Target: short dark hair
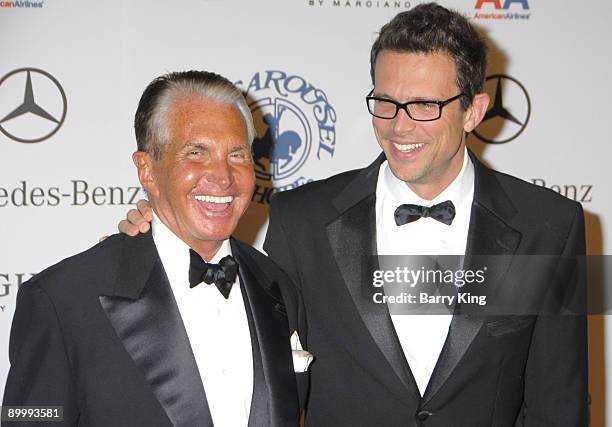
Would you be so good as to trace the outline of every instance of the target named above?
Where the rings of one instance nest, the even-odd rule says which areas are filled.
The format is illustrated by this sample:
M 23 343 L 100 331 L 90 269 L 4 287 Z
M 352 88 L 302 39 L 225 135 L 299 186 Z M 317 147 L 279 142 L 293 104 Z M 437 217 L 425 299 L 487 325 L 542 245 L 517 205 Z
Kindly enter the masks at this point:
M 252 143 L 255 133 L 252 116 L 243 94 L 233 83 L 226 78 L 218 74 L 206 71 L 197 71 L 174 72 L 163 75 L 153 80 L 143 92 L 135 115 L 134 126 L 138 150 L 150 153 L 158 160 L 162 157 L 165 145 L 169 142 L 169 132 L 166 120 L 170 109 L 177 99 L 193 97 L 213 100 L 232 105 L 237 108 L 243 117 L 247 128 L 248 142 Z
M 466 18 L 459 13 L 445 8 L 435 3 L 426 3 L 419 5 L 408 11 L 399 13 L 388 23 L 382 27 L 378 36 L 372 47 L 370 56 L 372 85 L 374 84 L 375 70 L 375 64 L 378 54 L 383 50 L 416 53 L 434 53 L 440 51 L 446 52 L 453 60 L 456 66 L 458 88 L 466 95 L 461 100 L 461 105 L 465 109 L 473 102 L 474 95 L 483 91 L 487 64 L 487 46 L 484 40 Z

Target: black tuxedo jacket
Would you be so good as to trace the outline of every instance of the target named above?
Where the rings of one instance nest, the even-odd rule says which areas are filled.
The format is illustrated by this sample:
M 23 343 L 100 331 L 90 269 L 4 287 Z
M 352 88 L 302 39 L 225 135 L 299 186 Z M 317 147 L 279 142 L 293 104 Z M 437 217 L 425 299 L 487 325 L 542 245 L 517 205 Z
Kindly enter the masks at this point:
M 175 300 L 150 233 L 132 238 L 121 234 L 113 236 L 83 253 L 63 261 L 39 274 L 20 287 L 10 340 L 10 369 L 2 405 L 63 405 L 64 422 L 50 425 L 91 426 L 213 426 L 201 378 Z M 239 264 L 239 272 L 252 341 L 254 372 L 254 385 L 249 426 L 297 426 L 299 417 L 298 400 L 290 344 L 290 328 L 296 328 L 294 317 L 288 322 L 287 313 L 297 314 L 295 290 L 284 273 L 266 257 L 242 242 L 231 239 L 232 252 Z M 29 424 L 20 422 L 14 425 L 24 426 Z
M 384 159 L 382 155 L 366 168 L 345 173 L 276 195 L 271 206 L 269 229 L 264 247 L 268 253 L 292 278 L 302 293 L 308 325 L 305 346 L 316 357 L 310 371 L 310 391 L 305 424 L 313 426 L 404 426 L 416 425 L 450 427 L 533 426 L 587 426 L 587 387 L 586 316 L 535 315 L 525 316 L 454 315 L 447 338 L 424 395 L 420 395 L 398 340 L 386 304 L 372 304 L 365 285 L 372 282 L 371 254 L 376 254 L 375 195 L 379 166 Z M 511 262 L 518 255 L 571 255 L 584 253 L 583 213 L 580 205 L 553 192 L 486 168 L 470 152 L 475 168 L 475 191 L 468 236 L 466 262 L 470 255 L 501 255 L 490 287 L 495 288 L 497 282 L 520 283 L 522 271 Z M 543 293 L 557 273 L 544 269 L 530 280 L 535 284 L 534 294 Z M 584 293 L 584 287 L 578 287 L 576 293 Z

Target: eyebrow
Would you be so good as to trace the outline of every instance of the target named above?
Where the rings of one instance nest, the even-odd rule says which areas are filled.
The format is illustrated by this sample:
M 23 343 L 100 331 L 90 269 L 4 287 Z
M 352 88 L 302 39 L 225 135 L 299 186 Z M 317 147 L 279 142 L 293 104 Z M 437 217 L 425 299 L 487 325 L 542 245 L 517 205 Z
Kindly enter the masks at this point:
M 182 150 L 186 150 L 185 151 L 196 148 L 196 149 L 207 150 L 209 149 L 209 144 L 205 143 L 191 142 L 187 142 L 183 148 Z M 237 146 L 236 146 L 231 149 L 230 152 L 236 152 L 244 150 L 250 150 L 250 145 L 248 144 L 242 144 Z
M 206 144 L 194 142 L 188 142 L 184 145 L 183 149 L 185 150 L 194 148 L 203 149 L 208 149 L 208 147 Z
M 417 102 L 436 101 L 440 101 L 441 99 L 442 98 L 434 97 L 426 97 L 420 96 L 404 102 Z M 372 93 L 374 97 L 387 99 L 396 102 L 400 103 L 404 103 L 386 94 L 382 94 Z
M 234 152 L 239 151 L 245 149 L 250 149 L 250 148 L 249 144 L 243 144 L 236 146 L 231 149 L 231 152 Z

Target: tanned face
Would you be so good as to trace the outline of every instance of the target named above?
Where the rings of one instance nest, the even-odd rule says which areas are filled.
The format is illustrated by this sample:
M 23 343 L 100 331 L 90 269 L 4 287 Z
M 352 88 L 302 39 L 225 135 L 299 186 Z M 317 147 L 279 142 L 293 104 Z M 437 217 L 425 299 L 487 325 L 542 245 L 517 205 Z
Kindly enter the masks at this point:
M 147 191 L 154 210 L 162 222 L 181 239 L 206 259 L 212 258 L 224 240 L 231 235 L 250 202 L 255 183 L 253 164 L 245 121 L 236 107 L 213 100 L 198 98 L 175 101 L 169 113 L 168 120 L 170 139 L 160 160 L 154 160 L 148 153 L 136 152 L 133 158 L 138 167 L 141 182 Z

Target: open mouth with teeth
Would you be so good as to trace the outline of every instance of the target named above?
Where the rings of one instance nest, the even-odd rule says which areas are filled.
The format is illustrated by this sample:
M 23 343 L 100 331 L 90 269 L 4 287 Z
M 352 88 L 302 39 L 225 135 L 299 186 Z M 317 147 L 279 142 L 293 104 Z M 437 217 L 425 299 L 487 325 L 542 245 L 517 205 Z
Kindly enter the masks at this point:
M 211 211 L 222 211 L 229 208 L 235 197 L 230 195 L 226 196 L 200 195 L 195 195 L 194 198 L 196 200 L 207 209 Z
M 234 197 L 232 196 L 220 196 L 202 195 L 198 195 L 193 197 L 199 201 L 213 203 L 219 203 L 217 204 L 226 203 L 230 203 L 232 202 Z
M 424 143 L 410 144 L 403 144 L 393 143 L 393 146 L 399 151 L 403 153 L 411 153 L 420 149 L 425 145 Z

